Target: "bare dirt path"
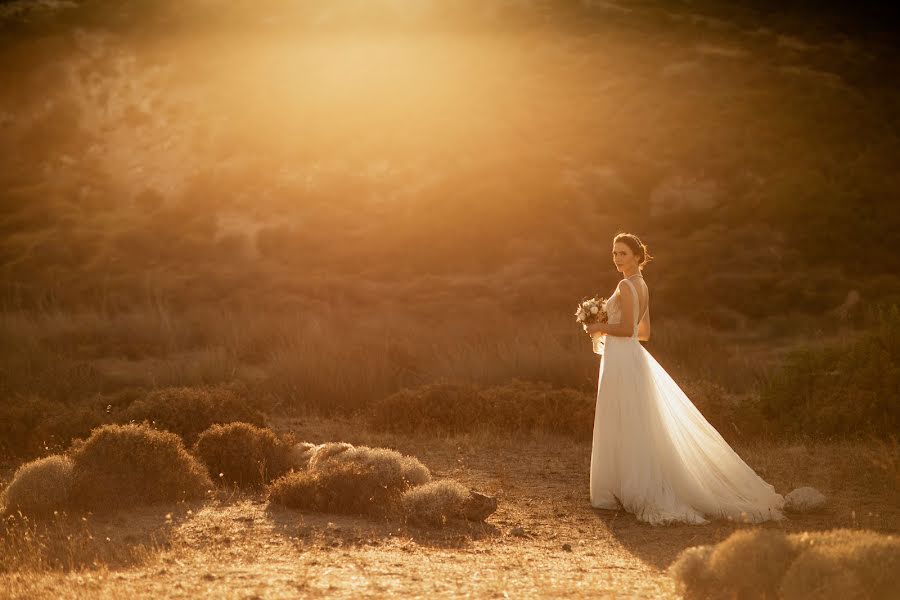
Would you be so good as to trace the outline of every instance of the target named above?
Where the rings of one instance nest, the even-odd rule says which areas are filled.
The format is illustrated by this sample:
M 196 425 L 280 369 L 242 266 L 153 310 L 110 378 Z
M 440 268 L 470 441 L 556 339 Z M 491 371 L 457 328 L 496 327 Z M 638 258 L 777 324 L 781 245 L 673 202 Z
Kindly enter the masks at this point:
M 344 440 L 359 444 L 390 446 L 423 459 L 437 477 L 451 477 L 500 498 L 500 507 L 485 525 L 463 525 L 430 531 L 402 524 L 340 515 L 306 514 L 268 505 L 261 497 L 222 497 L 210 504 L 150 509 L 96 520 L 96 535 L 110 537 L 110 544 L 137 544 L 153 533 L 158 542 L 120 568 L 98 567 L 64 573 L 12 573 L 0 577 L 0 596 L 12 598 L 64 598 L 209 597 L 226 598 L 361 597 L 544 597 L 677 598 L 666 568 L 684 547 L 719 541 L 741 526 L 723 522 L 702 526 L 651 527 L 622 512 L 593 510 L 587 500 L 589 445 L 551 436 L 504 440 L 488 434 L 441 439 L 423 435 L 414 438 L 372 434 L 351 422 L 315 422 L 280 423 L 309 441 Z M 857 481 L 842 475 L 834 456 L 810 457 L 796 449 L 772 448 L 750 452 L 747 461 L 785 493 L 784 485 L 814 484 L 832 499 L 829 509 L 815 516 L 798 516 L 785 523 L 764 525 L 793 531 L 850 526 L 897 532 L 899 510 L 887 494 L 874 490 L 856 467 Z M 846 456 L 845 447 L 833 452 Z

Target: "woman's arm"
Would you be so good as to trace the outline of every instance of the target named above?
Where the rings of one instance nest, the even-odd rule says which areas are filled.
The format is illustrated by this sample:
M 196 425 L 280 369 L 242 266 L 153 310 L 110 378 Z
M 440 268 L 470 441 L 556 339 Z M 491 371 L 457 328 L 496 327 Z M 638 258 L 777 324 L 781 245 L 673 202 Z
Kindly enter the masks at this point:
M 584 326 L 585 331 L 591 335 L 595 333 L 599 333 L 621 337 L 632 337 L 633 330 L 629 323 L 633 323 L 634 316 L 633 311 L 633 294 L 630 288 L 623 280 L 619 285 L 620 302 L 622 315 L 622 322 L 617 324 L 599 323 Z

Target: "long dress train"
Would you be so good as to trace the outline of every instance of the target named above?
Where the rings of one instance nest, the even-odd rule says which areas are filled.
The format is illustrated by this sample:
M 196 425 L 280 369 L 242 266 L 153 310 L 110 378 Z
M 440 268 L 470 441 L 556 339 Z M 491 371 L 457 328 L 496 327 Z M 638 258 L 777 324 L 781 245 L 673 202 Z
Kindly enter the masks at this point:
M 633 291 L 635 323 L 632 337 L 606 336 L 604 355 L 600 368 L 590 470 L 590 500 L 593 507 L 612 509 L 621 506 L 640 520 L 656 525 L 677 522 L 700 524 L 709 522 L 710 517 L 745 522 L 757 522 L 783 519 L 784 498 L 750 468 L 694 406 L 686 395 L 637 339 L 637 325 L 640 321 L 638 291 L 630 280 L 624 279 Z M 606 303 L 610 323 L 621 322 L 620 295 L 618 289 Z

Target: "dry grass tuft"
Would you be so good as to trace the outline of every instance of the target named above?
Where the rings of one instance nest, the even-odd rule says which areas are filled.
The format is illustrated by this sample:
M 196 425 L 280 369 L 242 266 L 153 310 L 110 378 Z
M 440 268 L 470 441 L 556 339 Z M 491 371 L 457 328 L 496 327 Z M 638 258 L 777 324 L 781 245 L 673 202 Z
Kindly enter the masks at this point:
M 272 480 L 282 475 L 291 468 L 291 445 L 280 438 L 270 429 L 257 427 L 247 423 L 231 423 L 224 425 L 214 425 L 199 435 L 193 449 L 194 453 L 206 466 L 211 477 L 221 483 L 227 483 L 253 489 L 259 489 Z
M 178 434 L 189 444 L 193 444 L 199 434 L 215 424 L 223 424 L 233 422 L 243 422 L 260 426 L 264 425 L 264 417 L 234 386 L 220 385 L 219 386 L 173 387 L 153 391 L 132 403 L 125 411 L 121 421 L 128 422 L 150 422 L 156 427 Z
M 156 430 L 147 425 L 106 425 L 94 430 L 86 441 L 77 445 L 71 454 L 74 461 L 72 499 L 76 505 L 98 511 L 144 504 L 151 504 L 201 498 L 213 485 L 202 464 L 187 452 L 180 438 L 173 433 Z
M 54 455 L 26 463 L 17 469 L 10 483 L 2 495 L 3 514 L 18 512 L 28 515 L 46 515 L 67 509 L 72 481 L 73 461 L 66 456 Z
M 838 530 L 823 532 L 808 532 L 788 535 L 781 531 L 756 529 L 737 531 L 718 545 L 687 548 L 669 568 L 679 590 L 687 600 L 727 597 L 734 598 L 781 598 L 786 600 L 817 599 L 879 598 L 900 597 L 900 582 L 893 574 L 900 571 L 900 539 L 868 531 Z
M 416 487 L 405 492 L 402 498 L 403 507 L 407 518 L 410 522 L 417 525 L 437 527 L 445 525 L 451 520 L 464 518 L 463 510 L 469 495 L 469 490 L 457 481 L 450 479 L 444 479 Z
M 290 473 L 272 483 L 269 488 L 269 497 L 272 502 L 292 508 L 325 512 L 384 515 L 396 512 L 400 509 L 402 493 L 410 488 L 430 481 L 431 475 L 427 468 L 417 459 L 386 448 L 355 447 L 344 443 L 330 443 L 315 447 L 307 470 Z

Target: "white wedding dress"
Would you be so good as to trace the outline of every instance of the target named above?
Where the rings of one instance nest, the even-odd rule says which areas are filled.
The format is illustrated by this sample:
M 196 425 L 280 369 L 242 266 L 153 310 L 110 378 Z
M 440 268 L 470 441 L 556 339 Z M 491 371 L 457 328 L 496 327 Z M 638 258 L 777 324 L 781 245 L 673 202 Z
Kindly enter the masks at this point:
M 606 336 L 603 360 L 600 367 L 590 471 L 590 500 L 593 507 L 605 509 L 623 508 L 641 520 L 656 525 L 670 523 L 707 523 L 711 517 L 744 522 L 757 522 L 783 519 L 784 498 L 754 472 L 735 452 L 694 406 L 686 395 L 637 339 L 637 326 L 643 316 L 638 307 L 649 305 L 646 285 L 639 276 L 637 286 L 629 279 L 623 280 L 633 291 L 635 320 L 632 337 Z M 619 289 L 607 301 L 608 322 L 622 323 Z

